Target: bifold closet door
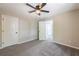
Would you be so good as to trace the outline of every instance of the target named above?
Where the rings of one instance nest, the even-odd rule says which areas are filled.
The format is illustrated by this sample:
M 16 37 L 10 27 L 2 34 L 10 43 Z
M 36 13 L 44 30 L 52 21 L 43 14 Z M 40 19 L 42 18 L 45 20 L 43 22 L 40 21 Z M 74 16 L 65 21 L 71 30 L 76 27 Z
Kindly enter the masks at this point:
M 10 46 L 16 44 L 17 44 L 18 40 L 18 18 L 10 16 L 4 15 L 3 14 L 2 21 L 2 44 L 3 42 L 2 46 L 5 47 Z

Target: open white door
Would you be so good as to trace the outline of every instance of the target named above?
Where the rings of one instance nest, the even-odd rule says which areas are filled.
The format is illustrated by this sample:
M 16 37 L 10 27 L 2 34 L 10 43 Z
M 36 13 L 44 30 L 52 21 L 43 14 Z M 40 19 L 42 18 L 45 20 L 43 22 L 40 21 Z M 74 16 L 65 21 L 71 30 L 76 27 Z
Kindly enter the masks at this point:
M 39 21 L 39 40 L 45 40 L 46 38 L 46 26 L 45 21 Z
M 16 44 L 17 44 L 18 40 L 18 18 L 10 16 L 4 15 L 1 17 L 3 18 L 2 21 L 2 31 L 3 29 L 2 36 L 2 42 L 3 42 L 2 46 L 5 47 L 10 46 Z
M 53 20 L 47 20 L 45 21 L 39 21 L 39 40 L 53 40 Z

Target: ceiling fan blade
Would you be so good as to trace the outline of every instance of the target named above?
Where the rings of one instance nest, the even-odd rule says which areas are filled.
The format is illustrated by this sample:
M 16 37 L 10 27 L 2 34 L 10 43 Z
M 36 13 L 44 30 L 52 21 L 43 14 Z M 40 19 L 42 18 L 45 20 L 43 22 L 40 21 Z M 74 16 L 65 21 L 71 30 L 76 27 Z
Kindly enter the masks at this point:
M 32 10 L 34 11 L 29 11 L 29 13 L 35 12 L 37 10 Z
M 25 4 L 34 9 L 37 9 L 28 3 Z
M 46 4 L 47 3 L 42 3 L 41 8 L 43 8 Z
M 38 4 L 36 7 L 37 11 L 38 10 L 40 9 Z
M 49 11 L 43 10 L 40 11 L 43 12 L 49 13 Z

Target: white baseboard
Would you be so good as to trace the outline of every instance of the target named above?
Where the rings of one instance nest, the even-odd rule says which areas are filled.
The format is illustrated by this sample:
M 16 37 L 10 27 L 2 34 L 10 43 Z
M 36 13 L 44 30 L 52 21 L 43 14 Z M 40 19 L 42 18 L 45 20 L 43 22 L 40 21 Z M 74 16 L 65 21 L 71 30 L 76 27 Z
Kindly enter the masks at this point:
M 0 49 L 3 49 L 3 47 L 0 47 Z
M 30 39 L 28 40 L 19 42 L 16 44 L 20 44 L 28 42 L 33 40 L 37 40 L 35 39 Z
M 69 45 L 62 43 L 54 41 L 55 43 L 66 46 L 76 49 L 79 49 L 79 47 Z
M 16 44 L 13 45 L 25 43 L 31 41 L 36 40 L 36 38 L 32 38 L 24 41 L 17 42 Z M 4 47 L 0 47 L 0 49 L 6 48 Z M 8 46 L 7 45 L 7 47 L 8 47 Z

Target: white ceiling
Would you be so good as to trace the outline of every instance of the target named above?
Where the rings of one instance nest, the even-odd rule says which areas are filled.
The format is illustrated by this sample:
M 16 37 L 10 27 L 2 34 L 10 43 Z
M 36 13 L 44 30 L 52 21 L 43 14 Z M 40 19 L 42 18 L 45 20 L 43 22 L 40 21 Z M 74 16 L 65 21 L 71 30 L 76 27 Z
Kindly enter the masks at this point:
M 28 6 L 24 3 L 0 3 L 0 13 L 5 14 L 14 15 L 12 16 L 17 16 L 25 18 L 30 16 L 31 17 L 35 17 L 36 18 L 40 17 L 41 18 L 45 18 L 50 17 L 59 13 L 65 12 L 71 10 L 75 9 L 79 9 L 79 4 L 73 3 L 58 3 L 60 4 L 56 3 L 46 3 L 48 4 L 44 7 L 42 8 L 45 10 L 47 10 L 51 12 L 49 13 L 43 13 L 45 12 L 41 13 L 41 16 L 36 15 L 38 14 L 32 13 L 28 13 L 28 11 L 34 10 Z M 35 6 L 36 4 L 35 3 L 31 3 L 31 5 Z

